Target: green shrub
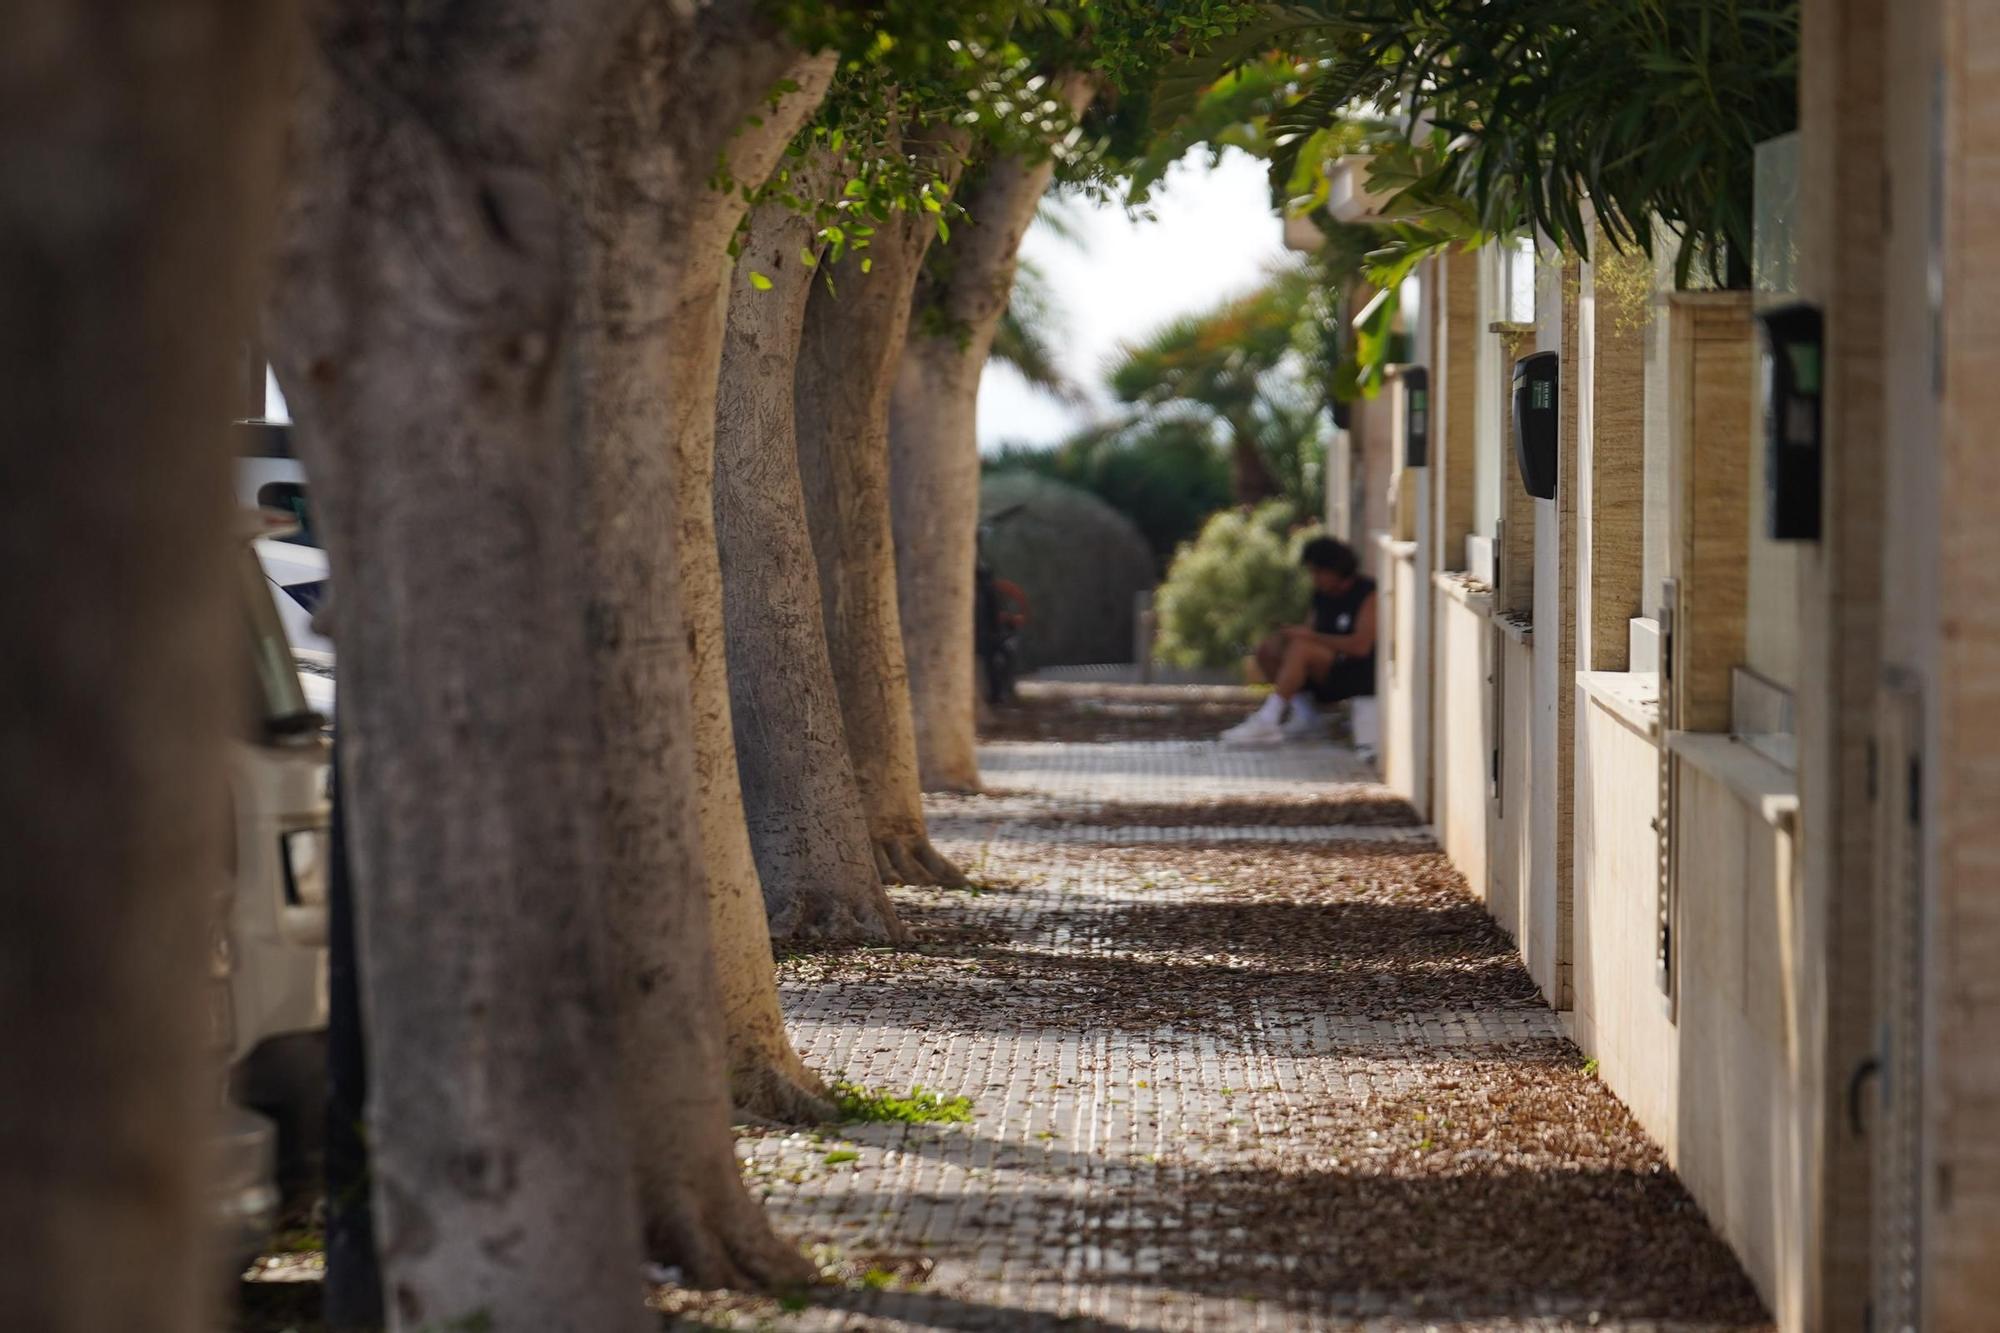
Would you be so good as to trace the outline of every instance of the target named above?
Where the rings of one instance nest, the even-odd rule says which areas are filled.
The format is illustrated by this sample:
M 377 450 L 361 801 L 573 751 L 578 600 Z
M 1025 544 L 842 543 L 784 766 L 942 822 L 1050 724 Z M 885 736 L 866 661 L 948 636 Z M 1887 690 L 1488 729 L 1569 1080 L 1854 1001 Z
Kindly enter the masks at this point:
M 1315 530 L 1292 531 L 1297 512 L 1285 501 L 1270 501 L 1248 514 L 1236 509 L 1222 512 L 1211 517 L 1195 540 L 1179 549 L 1156 598 L 1159 632 L 1157 654 L 1164 663 L 1186 667 L 1222 667 L 1236 664 L 1262 637 L 1281 625 L 1304 620 L 1310 601 L 1310 581 L 1299 564 L 1299 549 Z
M 1009 446 L 984 460 L 989 475 L 1019 470 L 1050 477 L 1091 492 L 1133 521 L 1156 554 L 1159 569 L 1164 568 L 1180 544 L 1194 536 L 1208 517 L 1231 502 L 1230 465 L 1208 426 L 1193 420 L 1169 419 L 1091 428 L 1054 447 Z
M 1130 520 L 1090 493 L 1052 479 L 1021 471 L 987 474 L 980 487 L 982 516 L 1020 507 L 1012 516 L 992 526 L 985 542 L 985 556 L 998 575 L 1020 585 L 1030 602 L 1030 619 L 1021 637 L 1022 666 L 1029 670 L 1047 666 L 1130 662 L 1133 657 L 1136 594 L 1154 588 L 1159 572 L 1150 548 Z

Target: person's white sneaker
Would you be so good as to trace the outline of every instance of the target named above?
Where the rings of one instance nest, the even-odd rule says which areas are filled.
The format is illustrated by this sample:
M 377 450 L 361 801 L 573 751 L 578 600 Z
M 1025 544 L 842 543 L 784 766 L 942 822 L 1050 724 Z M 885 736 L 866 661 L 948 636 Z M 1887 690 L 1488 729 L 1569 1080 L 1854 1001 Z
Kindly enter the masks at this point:
M 1281 725 L 1259 712 L 1221 733 L 1220 740 L 1223 745 L 1234 747 L 1251 747 L 1274 746 L 1282 744 L 1285 739 L 1285 733 Z
M 1281 726 L 1282 735 L 1286 741 L 1300 742 L 1326 739 L 1326 718 L 1306 703 L 1302 696 L 1294 700 L 1289 715 Z

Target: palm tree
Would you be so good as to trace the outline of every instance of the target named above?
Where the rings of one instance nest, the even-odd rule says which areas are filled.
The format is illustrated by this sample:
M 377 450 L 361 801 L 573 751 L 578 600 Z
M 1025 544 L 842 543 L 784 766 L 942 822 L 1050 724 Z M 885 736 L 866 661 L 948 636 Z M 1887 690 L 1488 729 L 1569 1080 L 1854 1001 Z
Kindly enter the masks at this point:
M 1156 417 L 1203 420 L 1224 436 L 1230 452 L 1235 499 L 1247 505 L 1282 495 L 1316 510 L 1315 479 L 1327 390 L 1300 350 L 1323 313 L 1321 282 L 1308 266 L 1289 266 L 1276 270 L 1262 287 L 1210 310 L 1169 320 L 1141 342 L 1124 345 L 1107 375 L 1107 384 L 1118 398 Z

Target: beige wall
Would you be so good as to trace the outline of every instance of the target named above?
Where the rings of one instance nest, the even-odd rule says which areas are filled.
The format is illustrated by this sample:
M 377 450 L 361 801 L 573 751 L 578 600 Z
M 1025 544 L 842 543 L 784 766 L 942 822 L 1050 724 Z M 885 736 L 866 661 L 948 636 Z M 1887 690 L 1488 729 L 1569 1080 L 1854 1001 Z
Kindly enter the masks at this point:
M 1677 1039 L 1668 999 L 1656 985 L 1655 941 L 1659 840 L 1654 828 L 1659 804 L 1660 745 L 1580 689 L 1577 707 L 1575 1028 L 1580 1047 L 1599 1062 L 1599 1073 L 1654 1139 L 1666 1146 L 1677 1142 Z
M 1532 634 L 1522 634 L 1496 624 L 1494 635 L 1499 656 L 1501 712 L 1497 723 L 1501 782 L 1489 838 L 1489 911 L 1526 954 L 1532 933 L 1526 913 L 1528 886 L 1532 875 L 1533 739 L 1533 677 Z
M 1684 1183 L 1735 1250 L 1783 1327 L 1800 1328 L 1797 1278 L 1803 1258 L 1803 1225 L 1796 1210 L 1799 1118 L 1792 1073 L 1798 1054 L 1796 1031 L 1800 962 L 1786 946 L 1796 922 L 1792 837 L 1773 825 L 1749 789 L 1790 790 L 1789 776 L 1745 747 L 1716 738 L 1702 738 L 1732 751 L 1728 760 L 1747 769 L 1726 782 L 1713 767 L 1681 760 L 1678 765 L 1678 1107 L 1672 1159 Z
M 1378 544 L 1379 594 L 1393 634 L 1378 653 L 1378 689 L 1382 736 L 1380 758 L 1383 783 L 1417 808 L 1420 817 L 1428 817 L 1419 783 L 1421 770 L 1417 750 L 1417 715 L 1419 686 L 1428 692 L 1428 681 L 1418 677 L 1417 630 L 1420 599 L 1427 600 L 1427 590 L 1419 591 L 1415 544 L 1384 538 Z
M 1478 897 L 1488 896 L 1487 840 L 1490 809 L 1488 770 L 1492 741 L 1493 686 L 1488 683 L 1493 650 L 1489 595 L 1459 578 L 1442 574 L 1434 591 L 1435 665 L 1433 692 L 1433 823 L 1442 846 Z

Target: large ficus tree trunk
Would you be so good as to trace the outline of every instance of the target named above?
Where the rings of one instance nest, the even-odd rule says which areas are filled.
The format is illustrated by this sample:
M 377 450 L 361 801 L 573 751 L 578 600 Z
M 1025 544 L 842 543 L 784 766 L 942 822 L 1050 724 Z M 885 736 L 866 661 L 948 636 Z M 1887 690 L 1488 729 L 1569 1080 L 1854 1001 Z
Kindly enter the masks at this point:
M 244 645 L 227 453 L 232 378 L 268 221 L 284 28 L 281 8 L 203 0 L 77 4 L 51 0 L 11 11 L 0 50 L 0 488 L 0 697 L 8 710 L 0 773 L 0 1061 L 9 1089 L 0 1101 L 0 1299 L 7 1327 L 61 1333 L 137 1327 L 183 1333 L 212 1326 L 207 1305 L 222 1270 L 210 1228 L 208 1147 L 221 1072 L 206 1034 L 210 933 L 227 887 L 225 736 L 243 727 Z
M 601 791 L 582 608 L 590 596 L 574 534 L 580 483 L 561 413 L 569 305 L 561 147 L 577 129 L 614 41 L 637 12 L 631 0 L 502 0 L 451 10 L 387 10 L 369 0 L 328 0 L 317 7 L 276 310 L 277 345 L 332 562 L 342 674 L 342 723 L 371 1055 L 369 1128 L 386 1296 L 396 1327 L 595 1332 L 651 1326 L 639 1297 L 640 1233 L 617 1080 L 602 893 Z
M 823 1119 L 832 1112 L 819 1079 L 804 1065 L 787 1036 L 776 994 L 771 936 L 760 879 L 747 832 L 731 716 L 714 503 L 716 394 L 731 272 L 730 243 L 747 209 L 739 187 L 696 190 L 673 197 L 661 243 L 676 250 L 675 278 L 665 300 L 665 398 L 683 617 L 690 658 L 696 772 L 700 791 L 700 832 L 713 925 L 720 997 L 727 1027 L 731 1089 L 737 1107 L 757 1117 L 794 1121 Z M 706 9 L 677 82 L 688 105 L 714 107 L 715 118 L 679 117 L 664 127 L 669 136 L 700 134 L 701 141 L 678 150 L 685 162 L 713 160 L 721 148 L 735 183 L 760 184 L 770 175 L 790 140 L 818 106 L 832 78 L 834 56 L 793 56 L 778 72 L 794 88 L 769 105 L 742 99 L 757 80 L 732 73 L 740 64 L 781 51 L 759 32 L 747 0 Z
M 848 746 L 881 876 L 889 882 L 963 884 L 965 876 L 929 843 L 918 776 L 916 743 L 899 612 L 889 493 L 888 403 L 907 333 L 913 290 L 935 228 L 930 214 L 914 210 L 879 226 L 869 249 L 870 272 L 853 261 L 838 266 L 836 283 L 814 283 L 800 346 L 796 390 L 799 453 L 826 628 Z M 956 136 L 925 155 L 948 181 L 956 178 L 965 144 Z
M 679 106 L 677 86 L 695 35 L 664 0 L 649 0 L 604 75 L 596 106 L 573 141 L 571 233 L 576 276 L 569 363 L 571 446 L 583 484 L 576 520 L 590 593 L 583 609 L 591 656 L 604 842 L 604 886 L 611 933 L 620 1084 L 650 1254 L 680 1267 L 692 1285 L 742 1287 L 809 1279 L 811 1264 L 777 1239 L 744 1188 L 733 1154 L 725 1041 L 702 856 L 685 630 L 680 603 L 668 434 L 667 313 L 679 275 L 677 257 L 661 237 L 662 204 L 706 185 L 714 154 L 683 156 L 662 129 Z M 741 103 L 767 90 L 765 86 L 736 90 Z
M 802 324 L 816 271 L 806 258 L 817 250 L 816 223 L 775 199 L 753 211 L 732 286 L 717 406 L 716 522 L 722 562 L 732 715 L 748 823 L 773 932 L 780 937 L 900 939 L 904 933 L 880 883 L 849 755 L 829 656 L 799 470 L 793 388 Z M 830 154 L 818 149 L 793 162 L 786 192 L 808 201 L 828 196 L 839 175 Z
M 1021 243 L 1053 175 L 1053 162 L 1004 155 L 985 163 L 961 199 L 969 215 L 948 247 L 950 263 L 933 266 L 918 283 L 913 327 L 897 374 L 890 411 L 891 491 L 900 608 L 917 741 L 920 779 L 925 789 L 975 791 L 980 786 L 975 737 L 974 585 L 979 482 L 976 412 L 980 377 L 1011 291 Z M 1092 87 L 1088 80 L 1072 75 L 1062 93 L 1074 108 L 1086 104 Z

